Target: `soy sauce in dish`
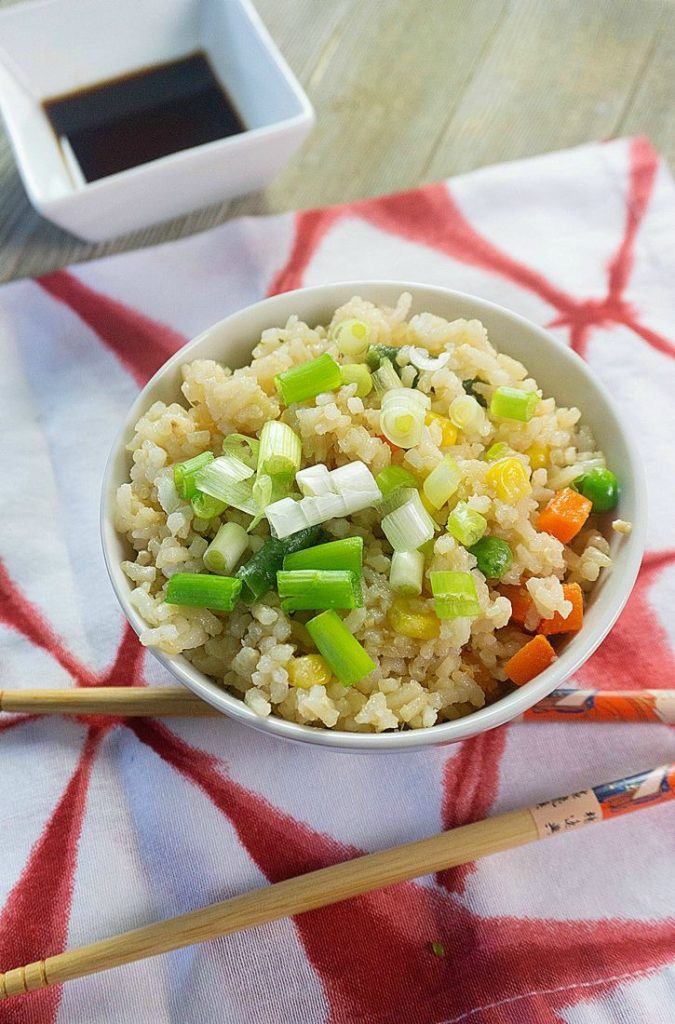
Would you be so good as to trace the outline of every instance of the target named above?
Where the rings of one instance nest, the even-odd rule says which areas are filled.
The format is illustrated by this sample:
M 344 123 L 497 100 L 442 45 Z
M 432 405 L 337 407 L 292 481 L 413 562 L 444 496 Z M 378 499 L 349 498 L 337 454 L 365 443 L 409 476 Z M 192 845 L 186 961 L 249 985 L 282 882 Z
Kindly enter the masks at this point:
M 44 100 L 43 107 L 57 136 L 66 138 L 87 183 L 176 152 L 243 132 L 247 129 L 234 105 L 215 75 L 204 52 L 197 52 L 184 58 L 139 70 L 124 76 L 104 81 L 78 91 Z

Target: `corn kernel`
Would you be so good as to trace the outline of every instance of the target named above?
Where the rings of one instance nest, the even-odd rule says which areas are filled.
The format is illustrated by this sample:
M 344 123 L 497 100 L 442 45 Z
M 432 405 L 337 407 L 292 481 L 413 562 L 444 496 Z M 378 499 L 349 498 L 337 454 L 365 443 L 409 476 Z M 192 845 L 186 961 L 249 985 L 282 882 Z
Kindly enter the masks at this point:
M 507 504 L 514 504 L 531 493 L 531 486 L 527 471 L 519 459 L 513 457 L 500 460 L 492 465 L 486 474 L 486 481 L 495 491 L 498 498 Z
M 425 640 L 432 639 L 438 636 L 440 632 L 440 622 L 435 614 L 422 611 L 415 610 L 415 604 L 403 598 L 395 598 L 388 612 L 388 620 L 391 627 L 396 633 L 415 639 Z
M 296 688 L 309 688 L 314 685 L 326 685 L 330 682 L 332 674 L 327 664 L 320 654 L 310 654 L 292 660 L 288 668 L 290 681 Z
M 448 419 L 440 414 L 433 412 L 428 412 L 425 417 L 425 422 L 428 426 L 434 423 L 438 423 L 441 428 L 441 447 L 449 447 L 455 445 L 457 438 L 457 430 L 453 423 Z
M 548 462 L 549 454 L 549 450 L 548 446 L 534 445 L 525 453 L 529 459 L 531 467 L 533 471 L 538 469 L 545 468 Z

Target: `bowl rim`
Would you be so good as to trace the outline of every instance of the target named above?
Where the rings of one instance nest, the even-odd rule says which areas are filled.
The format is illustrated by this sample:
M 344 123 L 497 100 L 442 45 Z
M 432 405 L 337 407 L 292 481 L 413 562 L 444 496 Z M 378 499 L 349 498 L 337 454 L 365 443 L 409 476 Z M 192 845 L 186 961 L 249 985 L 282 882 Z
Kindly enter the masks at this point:
M 115 461 L 127 442 L 130 429 L 148 405 L 146 396 L 166 373 L 193 357 L 192 353 L 214 332 L 228 327 L 236 331 L 239 320 L 244 320 L 254 311 L 274 314 L 275 309 L 288 303 L 290 296 L 317 297 L 350 288 L 356 295 L 383 289 L 399 292 L 425 291 L 443 300 L 448 298 L 476 304 L 478 318 L 486 311 L 511 320 L 514 325 L 539 336 L 547 345 L 554 347 L 562 360 L 577 367 L 612 411 L 621 440 L 629 456 L 628 473 L 634 482 L 636 505 L 632 532 L 624 541 L 624 564 L 615 600 L 591 634 L 575 636 L 555 663 L 528 683 L 495 702 L 464 717 L 425 728 L 396 732 L 364 733 L 310 726 L 288 721 L 272 714 L 261 719 L 239 698 L 193 667 L 182 655 L 170 655 L 151 647 L 150 652 L 174 677 L 222 713 L 260 731 L 290 740 L 351 752 L 402 752 L 457 742 L 512 721 L 573 675 L 598 647 L 613 626 L 630 596 L 643 556 L 647 524 L 644 469 L 633 440 L 624 429 L 610 396 L 582 358 L 544 328 L 503 306 L 471 294 L 421 282 L 386 279 L 356 279 L 309 286 L 271 296 L 236 311 L 206 328 L 164 362 L 142 389 L 130 407 L 112 445 L 103 474 L 100 509 L 101 541 L 106 568 L 116 597 L 126 617 L 137 635 L 148 626 L 129 602 L 130 586 L 112 552 L 112 546 L 119 538 L 112 523 L 112 510 L 117 483 L 114 479 Z M 560 674 L 560 662 L 564 657 L 564 673 Z

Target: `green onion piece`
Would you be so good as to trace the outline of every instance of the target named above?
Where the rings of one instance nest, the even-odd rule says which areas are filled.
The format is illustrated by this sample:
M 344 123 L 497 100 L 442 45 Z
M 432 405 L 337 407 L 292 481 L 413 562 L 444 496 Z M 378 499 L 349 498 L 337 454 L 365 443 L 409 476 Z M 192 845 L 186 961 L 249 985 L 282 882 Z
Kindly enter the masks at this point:
M 437 509 L 441 508 L 457 490 L 461 479 L 461 474 L 458 464 L 452 456 L 446 454 L 441 461 L 434 468 L 424 482 L 423 487 L 424 494 L 431 505 Z
M 318 527 L 311 527 L 297 532 L 281 540 L 270 538 L 263 545 L 245 564 L 238 569 L 236 576 L 243 583 L 242 598 L 249 603 L 257 601 L 274 587 L 277 571 L 281 569 L 286 555 L 316 543 L 321 539 L 322 534 Z
M 429 574 L 432 591 L 435 599 L 435 608 L 437 616 L 442 619 L 453 619 L 459 617 L 472 617 L 480 614 L 480 606 L 478 601 L 474 577 L 468 572 L 446 571 L 433 571 Z
M 217 458 L 196 474 L 195 481 L 199 490 L 227 504 L 252 515 L 258 511 L 252 496 L 252 479 L 254 471 L 239 459 L 228 455 Z
M 330 331 L 330 336 L 335 342 L 340 353 L 344 356 L 357 360 L 363 360 L 368 350 L 371 333 L 371 326 L 367 322 L 356 319 L 348 319 L 335 324 Z
M 434 536 L 436 525 L 422 503 L 419 492 L 414 491 L 413 496 L 398 508 L 386 515 L 381 521 L 381 527 L 394 551 L 406 551 L 415 550 Z
M 260 442 L 257 438 L 237 433 L 229 434 L 224 440 L 222 447 L 222 454 L 233 456 L 254 470 L 257 468 L 259 449 L 260 451 Z
M 459 501 L 447 519 L 447 531 L 461 544 L 466 547 L 476 544 L 483 536 L 487 528 L 487 520 L 479 513 L 469 507 L 465 501 Z
M 435 941 L 431 943 L 431 949 L 435 956 L 442 958 L 445 956 L 445 947 L 441 942 Z
M 341 386 L 340 368 L 333 358 L 325 353 L 319 357 L 310 361 L 293 367 L 275 376 L 275 384 L 286 406 L 312 398 L 321 393 L 335 390 Z
M 243 585 L 240 580 L 232 577 L 218 576 L 196 573 L 177 573 L 170 578 L 166 590 L 165 601 L 170 604 L 207 608 L 212 610 L 230 612 L 234 608 Z
M 306 627 L 319 652 L 324 658 L 334 675 L 346 686 L 354 685 L 376 668 L 376 664 L 348 629 L 334 610 L 327 610 L 307 622 Z
M 260 435 L 260 445 L 257 470 L 258 476 L 267 475 L 272 477 L 279 476 L 291 479 L 300 468 L 302 455 L 302 447 L 300 437 L 285 423 L 278 420 L 270 420 L 263 425 Z
M 421 551 L 415 550 L 413 551 L 395 551 L 392 557 L 389 580 L 392 591 L 397 595 L 406 596 L 416 596 L 421 594 L 422 590 L 424 566 L 424 556 Z
M 531 419 L 540 400 L 536 392 L 529 392 L 506 386 L 500 386 L 494 392 L 490 404 L 490 416 L 526 422 Z
M 359 535 L 311 547 L 307 547 L 300 551 L 289 554 L 284 558 L 283 569 L 287 571 L 306 569 L 341 570 L 349 571 L 360 577 L 362 573 L 363 545 L 363 540 Z
M 512 552 L 508 543 L 500 538 L 489 536 L 481 539 L 468 549 L 477 558 L 477 568 L 489 579 L 500 579 L 512 566 Z
M 373 382 L 371 374 L 367 367 L 361 363 L 341 364 L 340 369 L 342 384 L 347 385 L 355 383 L 357 385 L 356 396 L 362 398 L 367 396 L 373 388 Z
M 380 394 L 393 389 L 397 389 L 401 387 L 401 381 L 393 365 L 389 359 L 384 358 L 381 362 L 377 370 L 374 371 L 371 379 L 377 393 Z
M 376 482 L 380 490 L 385 497 L 397 488 L 402 487 L 418 489 L 418 482 L 414 476 L 402 467 L 394 465 L 390 465 L 380 472 L 376 478 Z
M 483 408 L 487 408 L 487 401 L 484 395 L 475 389 L 475 384 L 483 384 L 487 383 L 479 377 L 475 377 L 470 379 L 462 381 L 463 388 L 466 394 L 474 398 Z
M 300 569 L 292 571 L 277 571 L 277 588 L 281 601 L 282 610 L 287 613 L 304 610 L 335 608 L 348 609 L 363 606 L 360 577 L 348 570 Z
M 485 413 L 476 399 L 468 395 L 464 395 L 454 399 L 451 403 L 448 412 L 448 417 L 457 428 L 465 432 L 478 432 L 485 421 Z
M 414 500 L 419 493 L 416 487 L 407 487 L 399 486 L 383 497 L 381 501 L 377 503 L 378 518 L 382 519 L 409 501 Z
M 512 450 L 505 442 L 497 442 L 490 447 L 485 453 L 484 457 L 485 461 L 490 462 L 497 461 L 507 457 L 512 454 Z
M 605 512 L 614 509 L 618 503 L 619 497 L 619 484 L 616 476 L 610 469 L 597 467 L 590 470 L 573 481 L 572 488 L 591 500 L 593 512 Z
M 369 346 L 366 357 L 366 361 L 369 367 L 373 370 L 378 370 L 383 360 L 388 360 L 393 367 L 397 367 L 397 357 L 401 351 L 398 347 L 379 344 Z
M 205 520 L 209 520 L 221 516 L 227 507 L 227 503 L 219 500 L 207 494 L 197 491 L 190 501 L 193 513 L 199 518 Z
M 174 465 L 173 473 L 175 486 L 179 496 L 184 499 L 190 500 L 196 492 L 197 488 L 194 480 L 196 473 L 214 460 L 214 456 L 212 452 L 206 451 L 184 462 Z
M 203 556 L 203 562 L 206 570 L 223 575 L 229 575 L 233 571 L 248 547 L 249 541 L 248 534 L 240 525 L 233 522 L 229 522 L 221 525 L 215 537 L 211 542 Z
M 382 396 L 380 415 L 380 431 L 391 443 L 399 447 L 408 449 L 414 447 L 420 442 L 425 423 L 426 413 L 430 404 L 429 396 L 413 389 L 398 386 L 387 391 Z

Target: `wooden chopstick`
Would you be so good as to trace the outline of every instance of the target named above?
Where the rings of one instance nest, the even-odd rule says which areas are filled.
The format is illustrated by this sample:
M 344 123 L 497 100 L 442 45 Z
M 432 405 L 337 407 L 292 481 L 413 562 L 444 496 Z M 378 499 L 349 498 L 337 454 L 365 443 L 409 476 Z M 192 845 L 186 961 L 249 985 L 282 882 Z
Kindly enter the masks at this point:
M 0 999 L 72 980 L 94 973 L 295 915 L 535 841 L 675 798 L 675 768 L 674 764 L 463 826 L 439 835 L 367 855 L 291 879 L 163 921 L 158 922 L 0 973 Z
M 76 687 L 65 689 L 0 690 L 0 711 L 17 713 L 78 715 L 88 714 L 116 715 L 125 717 L 136 716 L 220 716 L 221 712 L 185 688 L 181 687 Z
M 0 690 L 0 711 L 36 714 L 95 714 L 124 716 L 173 716 L 218 717 L 219 711 L 186 689 L 163 687 L 87 687 L 89 688 Z M 675 724 L 675 690 L 651 690 L 617 691 L 558 689 L 527 711 L 520 719 L 529 723 L 562 722 L 645 722 Z

